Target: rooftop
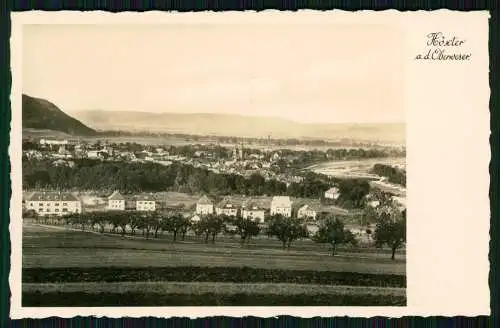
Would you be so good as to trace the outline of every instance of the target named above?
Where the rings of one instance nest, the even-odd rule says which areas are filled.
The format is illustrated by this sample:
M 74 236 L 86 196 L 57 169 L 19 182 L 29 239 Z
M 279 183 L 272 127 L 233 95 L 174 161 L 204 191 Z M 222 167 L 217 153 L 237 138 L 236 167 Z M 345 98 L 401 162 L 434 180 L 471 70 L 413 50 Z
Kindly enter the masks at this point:
M 154 196 L 149 194 L 139 194 L 141 195 L 137 195 L 135 198 L 136 201 L 154 201 L 156 200 Z
M 80 201 L 79 198 L 74 195 L 70 193 L 64 192 L 35 192 L 26 200 L 31 201 Z
M 110 200 L 125 200 L 125 197 L 123 195 L 122 196 L 118 190 L 114 191 L 108 198 Z
M 216 207 L 221 208 L 237 208 L 237 204 L 235 204 L 228 199 L 224 199 L 216 205 L 218 206 Z
M 197 204 L 200 205 L 212 205 L 212 201 L 205 195 L 203 197 L 198 200 Z
M 292 202 L 289 196 L 274 196 L 272 199 L 271 203 L 274 205 L 283 205 L 290 206 Z
M 258 202 L 251 199 L 250 199 L 246 201 L 242 204 L 242 207 L 246 210 L 264 210 L 264 206 L 263 208 Z
M 333 187 L 329 189 L 325 192 L 330 193 L 335 193 L 339 191 L 340 190 L 336 187 Z

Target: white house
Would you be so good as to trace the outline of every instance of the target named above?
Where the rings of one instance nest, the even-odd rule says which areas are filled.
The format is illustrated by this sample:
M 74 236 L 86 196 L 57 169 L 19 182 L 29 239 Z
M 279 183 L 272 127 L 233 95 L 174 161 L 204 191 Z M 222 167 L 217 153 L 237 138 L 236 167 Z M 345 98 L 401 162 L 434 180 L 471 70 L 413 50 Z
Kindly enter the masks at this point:
M 215 211 L 217 215 L 236 216 L 238 215 L 238 207 L 236 206 L 228 200 L 224 200 L 218 204 L 215 209 Z
M 62 216 L 71 213 L 81 213 L 82 209 L 82 204 L 80 199 L 71 193 L 55 192 L 35 192 L 25 202 L 27 209 L 35 211 L 40 216 L 46 216 L 51 215 Z
M 141 195 L 137 196 L 135 201 L 136 203 L 136 210 L 139 211 L 155 211 L 156 209 L 156 201 L 152 195 Z
M 297 217 L 300 218 L 310 218 L 314 220 L 316 219 L 318 213 L 316 209 L 313 207 L 307 204 L 299 208 L 297 212 Z
M 337 198 L 341 195 L 340 194 L 339 188 L 335 187 L 332 187 L 325 192 L 324 197 L 328 199 L 339 199 Z
M 119 190 L 115 190 L 108 198 L 108 209 L 111 210 L 125 210 L 126 208 L 126 200 L 124 196 L 120 194 Z
M 251 201 L 246 201 L 242 206 L 242 218 L 245 219 L 251 219 L 262 223 L 265 219 L 265 209 L 259 206 L 255 203 Z
M 286 217 L 291 217 L 292 213 L 292 202 L 288 196 L 275 196 L 272 198 L 271 205 L 270 213 L 271 215 L 275 215 L 279 214 L 282 215 Z
M 211 214 L 214 212 L 214 208 L 213 204 L 209 198 L 205 195 L 201 198 L 200 198 L 196 204 L 196 214 L 201 215 Z

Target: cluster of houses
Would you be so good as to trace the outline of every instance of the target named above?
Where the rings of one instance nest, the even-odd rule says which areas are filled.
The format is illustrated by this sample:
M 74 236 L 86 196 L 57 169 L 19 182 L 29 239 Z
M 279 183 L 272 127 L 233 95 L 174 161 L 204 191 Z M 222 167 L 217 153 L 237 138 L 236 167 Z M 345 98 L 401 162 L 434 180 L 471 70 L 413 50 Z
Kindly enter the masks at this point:
M 203 196 L 196 204 L 195 216 L 191 219 L 194 221 L 198 221 L 201 215 L 213 214 L 231 216 L 240 216 L 244 219 L 251 219 L 263 223 L 265 220 L 267 210 L 268 212 L 268 207 L 261 204 L 255 200 L 251 199 L 246 200 L 239 204 L 228 199 L 227 198 L 215 205 L 207 196 Z M 291 217 L 292 213 L 292 202 L 290 198 L 286 196 L 276 196 L 272 198 L 269 209 L 270 215 L 281 214 L 286 217 Z
M 114 161 L 147 162 L 168 166 L 175 162 L 179 162 L 197 167 L 201 167 L 216 173 L 223 173 L 236 174 L 248 177 L 256 173 L 261 175 L 268 180 L 272 179 L 289 184 L 302 182 L 303 177 L 286 174 L 279 174 L 271 169 L 275 162 L 281 159 L 280 151 L 273 151 L 267 160 L 262 152 L 255 153 L 250 149 L 245 149 L 242 144 L 236 145 L 234 149 L 227 150 L 233 155 L 229 158 L 219 158 L 215 152 L 198 150 L 190 157 L 171 154 L 160 146 L 154 149 L 143 149 L 139 151 L 128 151 L 117 149 L 107 144 L 89 144 L 75 140 L 62 140 L 40 139 L 39 142 L 42 150 L 28 149 L 23 150 L 23 155 L 31 159 L 54 159 L 53 166 L 74 166 L 73 160 L 83 158 Z M 266 153 L 272 150 L 266 149 Z
M 108 210 L 125 210 L 148 211 L 157 211 L 157 202 L 154 196 L 146 194 L 144 195 L 124 196 L 118 191 L 114 191 L 108 198 Z
M 72 193 L 66 192 L 35 192 L 27 196 L 23 201 L 23 205 L 26 210 L 35 212 L 39 216 L 61 216 L 72 213 L 81 213 L 83 207 L 81 199 Z M 124 210 L 147 211 L 153 211 L 157 210 L 157 202 L 152 195 L 141 195 L 126 197 L 115 191 L 108 197 L 107 210 Z
M 295 211 L 293 202 L 289 196 L 276 196 L 272 197 L 271 201 L 259 199 L 246 198 L 241 201 L 237 201 L 229 197 L 225 198 L 220 202 L 216 203 L 204 194 L 196 203 L 194 211 L 191 215 L 192 221 L 199 221 L 202 216 L 212 214 L 230 216 L 239 216 L 245 219 L 251 219 L 263 223 L 268 215 L 281 215 L 285 217 L 292 217 L 292 213 L 296 213 L 297 218 L 305 218 L 316 219 L 318 215 L 322 210 L 320 205 L 308 204 L 296 204 Z M 24 206 L 26 210 L 31 210 L 35 212 L 40 216 L 62 216 L 71 213 L 81 213 L 83 208 L 81 199 L 72 193 L 64 192 L 35 192 L 24 198 Z M 116 189 L 107 199 L 105 206 L 106 210 L 115 211 L 155 211 L 161 209 L 163 203 L 152 194 L 130 195 L 123 195 Z
M 204 194 L 196 203 L 194 210 L 186 210 L 184 214 L 189 216 L 192 221 L 199 221 L 202 216 L 211 214 L 238 217 L 249 219 L 264 223 L 267 216 L 280 215 L 287 217 L 294 217 L 315 221 L 321 214 L 330 213 L 341 215 L 349 215 L 348 211 L 334 206 L 322 204 L 319 200 L 298 201 L 294 203 L 289 196 L 275 196 L 270 200 L 266 198 L 247 198 L 227 197 L 219 202 L 215 202 Z M 66 192 L 35 192 L 23 199 L 23 205 L 26 210 L 32 210 L 40 216 L 61 216 L 71 213 L 81 213 L 83 208 L 81 199 L 74 194 Z M 156 211 L 165 207 L 165 199 L 159 199 L 154 194 L 123 195 L 116 189 L 103 204 L 104 209 L 112 211 Z M 338 187 L 333 187 L 324 192 L 324 198 L 334 200 L 341 196 Z M 392 196 L 393 200 L 403 208 L 406 208 L 405 197 Z M 378 201 L 371 199 L 370 206 L 377 207 Z
M 318 201 L 311 201 L 306 204 L 299 202 L 295 204 L 289 196 L 274 196 L 271 200 L 252 198 L 237 199 L 237 197 L 227 197 L 217 203 L 205 195 L 196 202 L 194 213 L 191 217 L 191 221 L 199 221 L 201 216 L 213 214 L 234 217 L 241 217 L 244 219 L 251 219 L 261 223 L 265 222 L 266 216 L 280 215 L 287 217 L 295 216 L 301 219 L 317 219 L 320 214 L 334 212 L 337 214 L 347 215 L 348 211 L 336 207 L 323 205 Z M 116 191 L 108 198 L 108 207 L 110 210 L 117 209 L 132 209 L 144 211 L 148 210 L 153 211 L 161 207 L 152 199 L 146 199 L 150 203 L 149 207 L 144 207 L 145 200 L 140 204 L 133 198 L 125 198 Z M 129 207 L 128 202 L 129 200 L 131 205 Z M 335 188 L 334 192 L 339 192 Z M 330 193 L 334 191 L 328 190 Z

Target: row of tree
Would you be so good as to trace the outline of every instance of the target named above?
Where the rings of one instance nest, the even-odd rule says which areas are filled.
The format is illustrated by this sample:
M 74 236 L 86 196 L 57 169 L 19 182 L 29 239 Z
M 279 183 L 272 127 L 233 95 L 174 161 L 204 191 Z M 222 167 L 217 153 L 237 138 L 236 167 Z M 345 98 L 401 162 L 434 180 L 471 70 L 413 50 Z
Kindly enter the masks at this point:
M 202 216 L 198 222 L 192 222 L 185 216 L 175 211 L 155 212 L 140 212 L 107 211 L 103 212 L 93 212 L 73 213 L 66 216 L 55 218 L 56 222 L 74 225 L 82 230 L 93 229 L 104 233 L 106 226 L 111 226 L 111 232 L 123 235 L 127 233 L 134 236 L 138 230 L 142 230 L 142 235 L 147 238 L 151 236 L 158 238 L 164 232 L 172 232 L 174 243 L 179 235 L 184 239 L 189 230 L 204 239 L 206 244 L 211 237 L 211 242 L 215 243 L 216 237 L 222 233 L 239 236 L 242 245 L 249 242 L 252 237 L 264 233 L 270 237 L 276 237 L 282 244 L 283 248 L 289 249 L 294 241 L 304 238 L 309 238 L 318 243 L 325 243 L 331 246 L 332 256 L 336 255 L 336 250 L 339 245 L 348 244 L 356 245 L 357 241 L 351 231 L 345 228 L 342 220 L 334 216 L 327 217 L 321 224 L 319 229 L 315 235 L 310 236 L 305 221 L 292 217 L 286 217 L 279 215 L 271 216 L 266 225 L 261 225 L 257 222 L 249 218 L 208 215 Z M 406 214 L 398 211 L 386 211 L 378 214 L 376 228 L 373 234 L 375 245 L 381 247 L 386 245 L 392 249 L 392 259 L 394 259 L 396 250 L 403 245 L 406 240 Z M 35 212 L 24 213 L 24 217 L 32 217 L 45 223 L 55 219 L 41 218 L 37 217 Z

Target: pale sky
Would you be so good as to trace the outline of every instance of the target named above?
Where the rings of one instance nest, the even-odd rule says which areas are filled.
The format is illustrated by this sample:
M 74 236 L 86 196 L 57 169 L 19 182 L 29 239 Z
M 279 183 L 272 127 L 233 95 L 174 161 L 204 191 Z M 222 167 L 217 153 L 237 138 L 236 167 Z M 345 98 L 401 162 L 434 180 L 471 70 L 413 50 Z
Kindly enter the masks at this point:
M 65 112 L 94 109 L 157 112 L 205 113 L 210 112 L 280 117 L 302 122 L 405 122 L 403 100 L 404 95 L 403 34 L 392 26 L 288 25 L 224 25 L 166 24 L 162 25 L 25 25 L 23 45 L 23 92 L 31 96 L 44 98 L 53 102 Z

